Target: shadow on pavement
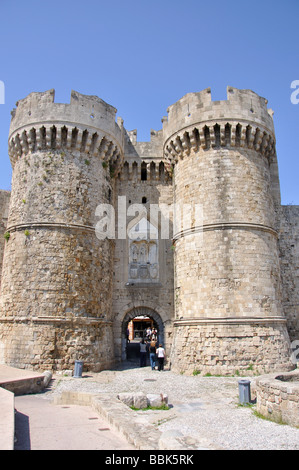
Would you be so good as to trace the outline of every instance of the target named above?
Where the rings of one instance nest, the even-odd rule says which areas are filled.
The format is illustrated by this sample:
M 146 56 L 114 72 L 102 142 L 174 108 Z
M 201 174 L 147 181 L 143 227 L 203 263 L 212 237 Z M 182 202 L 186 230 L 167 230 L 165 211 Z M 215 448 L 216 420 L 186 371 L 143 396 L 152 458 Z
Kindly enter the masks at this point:
M 30 430 L 29 423 L 29 417 L 26 415 L 15 410 L 15 441 L 14 450 L 31 450 Z

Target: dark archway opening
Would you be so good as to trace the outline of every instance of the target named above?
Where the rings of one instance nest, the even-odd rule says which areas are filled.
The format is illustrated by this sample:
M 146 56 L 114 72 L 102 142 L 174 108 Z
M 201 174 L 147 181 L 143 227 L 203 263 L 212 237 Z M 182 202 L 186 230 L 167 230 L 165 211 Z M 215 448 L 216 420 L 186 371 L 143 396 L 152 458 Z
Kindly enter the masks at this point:
M 131 362 L 139 365 L 140 357 L 140 344 L 143 339 L 148 346 L 152 338 L 159 344 L 164 342 L 164 328 L 162 320 L 158 313 L 149 308 L 141 307 L 139 308 L 135 308 L 126 315 L 123 321 L 122 330 L 122 360 Z M 150 363 L 147 360 L 147 365 Z

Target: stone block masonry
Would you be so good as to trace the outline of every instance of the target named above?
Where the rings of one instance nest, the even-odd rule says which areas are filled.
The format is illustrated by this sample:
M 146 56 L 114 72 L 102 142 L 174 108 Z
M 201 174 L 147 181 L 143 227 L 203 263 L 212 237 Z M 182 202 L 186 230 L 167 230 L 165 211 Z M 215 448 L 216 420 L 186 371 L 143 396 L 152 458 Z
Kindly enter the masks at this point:
M 227 102 L 211 102 L 209 89 L 197 94 L 187 95 L 168 109 L 168 120 L 164 120 L 164 154 L 174 166 L 174 197 L 177 203 L 201 204 L 203 216 L 202 226 L 191 225 L 189 231 L 175 233 L 175 293 L 176 303 L 174 337 L 172 356 L 173 367 L 179 370 L 201 369 L 221 373 L 232 373 L 233 369 L 264 368 L 266 372 L 272 368 L 291 367 L 289 356 L 289 342 L 282 307 L 276 220 L 276 178 L 269 168 L 276 165 L 275 140 L 272 113 L 267 110 L 266 101 L 254 94 L 229 88 Z M 258 334 L 263 330 L 263 340 Z
M 294 340 L 299 330 L 295 288 L 298 276 L 297 256 L 299 235 L 296 209 L 281 208 L 273 113 L 267 106 L 267 101 L 250 90 L 238 90 L 228 86 L 226 101 L 212 101 L 210 89 L 188 94 L 168 108 L 161 130 L 151 132 L 151 142 L 137 142 L 137 130 L 127 131 L 115 108 L 94 95 L 88 97 L 72 90 L 70 104 L 54 103 L 54 90 L 31 94 L 18 102 L 13 111 L 9 136 L 9 155 L 13 169 L 12 192 L 0 192 L 2 232 L 10 233 L 0 244 L 0 259 L 4 251 L 0 300 L 0 363 L 18 367 L 48 370 L 70 370 L 76 359 L 83 360 L 85 369 L 99 371 L 127 358 L 126 330 L 129 320 L 150 318 L 158 328 L 159 341 L 165 346 L 168 362 L 175 371 L 192 373 L 196 370 L 213 374 L 258 373 L 291 368 L 289 333 Z M 121 211 L 137 203 L 145 210 L 145 216 L 130 213 L 126 221 L 126 235 L 138 232 L 139 238 L 97 238 L 95 228 L 98 222 L 97 207 L 102 204 L 111 206 L 115 215 L 115 234 L 119 233 Z M 161 213 L 150 219 L 150 206 L 171 208 L 174 204 L 191 207 L 200 206 L 203 219 L 185 217 L 189 225 L 184 227 L 175 225 L 173 215 L 169 210 L 169 239 L 161 237 Z M 118 197 L 125 198 L 124 209 L 118 206 Z M 149 237 L 149 226 L 156 236 Z M 140 227 L 148 227 L 142 235 Z
M 232 319 L 228 319 L 193 321 L 175 322 L 174 342 L 172 352 L 171 369 L 179 373 L 186 373 L 190 375 L 194 373 L 217 375 L 239 375 L 248 376 L 265 373 L 271 370 L 287 370 L 291 368 L 289 361 L 288 338 L 285 327 L 285 322 L 280 323 L 273 319 L 263 320 L 259 319 L 253 320 Z
M 0 287 L 1 285 L 2 263 L 5 245 L 5 240 L 4 236 L 6 232 L 7 223 L 9 210 L 10 196 L 10 191 L 6 191 L 0 190 L 0 215 L 1 213 L 0 220 L 0 235 L 1 233 L 0 240 Z
M 294 371 L 282 375 L 270 374 L 266 376 L 262 376 L 257 379 L 257 411 L 267 418 L 282 424 L 288 424 L 298 428 L 299 424 L 299 375 L 298 371 Z
M 282 300 L 288 324 L 288 329 L 291 341 L 299 340 L 299 206 L 289 206 L 281 206 L 281 223 L 279 239 L 280 255 L 280 262 L 282 277 Z
M 95 214 L 98 204 L 110 202 L 113 197 L 114 183 L 111 176 L 112 170 L 116 172 L 121 156 L 121 150 L 118 146 L 122 138 L 122 129 L 114 122 L 115 110 L 100 100 L 85 98 L 73 92 L 71 105 L 62 107 L 54 103 L 52 91 L 42 94 L 34 94 L 21 102 L 13 116 L 10 133 L 10 156 L 14 169 L 13 174 L 11 204 L 7 230 L 10 234 L 5 250 L 1 299 L 1 361 L 19 367 L 43 369 L 71 369 L 75 359 L 83 359 L 86 367 L 96 370 L 113 365 L 112 306 L 112 281 L 114 244 L 112 240 L 97 240 L 94 229 L 96 219 Z M 48 117 L 55 114 L 56 120 L 48 127 Z M 94 132 L 93 125 L 102 123 L 104 128 Z M 78 127 L 72 124 L 74 119 Z

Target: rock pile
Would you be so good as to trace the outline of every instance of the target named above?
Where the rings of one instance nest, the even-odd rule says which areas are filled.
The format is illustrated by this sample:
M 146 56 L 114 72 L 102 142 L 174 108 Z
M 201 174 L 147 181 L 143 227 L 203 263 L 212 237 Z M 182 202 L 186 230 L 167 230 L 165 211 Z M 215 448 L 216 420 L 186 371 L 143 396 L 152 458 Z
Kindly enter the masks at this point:
M 119 393 L 117 397 L 121 401 L 130 407 L 133 407 L 137 409 L 143 409 L 149 407 L 156 407 L 158 408 L 164 405 L 168 405 L 168 396 L 162 393 L 158 394 L 144 394 L 143 392 L 131 393 L 127 393 Z

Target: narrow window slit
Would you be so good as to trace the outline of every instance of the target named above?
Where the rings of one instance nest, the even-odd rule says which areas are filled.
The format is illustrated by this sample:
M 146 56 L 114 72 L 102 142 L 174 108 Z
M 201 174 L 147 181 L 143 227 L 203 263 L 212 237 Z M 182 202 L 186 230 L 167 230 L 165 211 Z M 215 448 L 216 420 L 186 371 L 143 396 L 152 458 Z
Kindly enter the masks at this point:
M 142 181 L 146 181 L 147 179 L 147 166 L 145 162 L 142 162 L 141 167 L 141 179 Z
M 231 144 L 231 126 L 228 122 L 225 126 L 225 144 L 226 146 L 230 146 Z
M 235 142 L 235 146 L 240 146 L 241 144 L 241 132 L 242 126 L 239 124 L 238 123 L 236 127 Z
M 50 133 L 50 138 L 51 142 L 50 145 L 52 150 L 55 150 L 56 148 L 56 138 L 57 130 L 55 126 L 53 126 L 52 128 L 51 126 Z
M 165 172 L 164 163 L 162 162 L 160 162 L 159 167 L 159 179 L 162 181 L 164 181 Z
M 204 128 L 205 147 L 207 149 L 211 148 L 210 147 L 211 140 L 210 137 L 210 131 L 208 127 L 206 125 Z
M 214 127 L 215 141 L 215 147 L 220 147 L 221 143 L 220 136 L 220 127 L 217 123 Z
M 89 134 L 87 130 L 86 129 L 83 131 L 82 138 L 82 139 L 80 151 L 83 152 L 84 152 L 86 145 L 88 137 L 88 133 Z
M 63 128 L 62 126 L 61 133 L 61 147 L 66 147 L 67 145 L 67 135 L 68 131 L 65 125 Z
M 42 149 L 46 149 L 46 129 L 43 125 L 40 129 L 40 136 L 41 142 L 40 140 L 41 147 Z

